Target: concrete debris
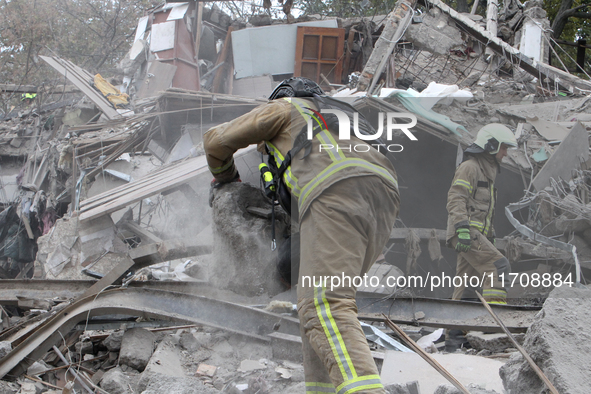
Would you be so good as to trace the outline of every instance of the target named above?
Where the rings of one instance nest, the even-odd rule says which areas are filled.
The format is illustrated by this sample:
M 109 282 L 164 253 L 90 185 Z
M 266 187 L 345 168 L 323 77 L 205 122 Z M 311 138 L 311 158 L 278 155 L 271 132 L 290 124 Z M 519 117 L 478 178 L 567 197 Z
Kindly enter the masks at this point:
M 140 381 L 140 389 L 142 394 L 160 394 L 165 392 L 172 394 L 218 394 L 220 391 L 212 387 L 208 387 L 199 379 L 191 377 L 174 377 L 158 374 L 154 374 L 144 378 L 144 375 Z
M 418 381 L 412 381 L 414 382 L 409 382 L 405 384 L 401 384 L 395 383 L 385 386 L 384 388 L 387 394 L 420 394 L 419 385 Z
M 245 183 L 231 183 L 217 190 L 213 204 L 213 208 L 214 260 L 210 266 L 211 272 L 210 281 L 220 288 L 231 288 L 237 293 L 248 296 L 260 295 L 265 293 L 273 296 L 285 290 L 284 286 L 278 278 L 271 246 L 271 221 L 251 214 L 245 209 L 249 206 L 264 208 L 270 206 L 258 189 Z M 286 232 L 286 215 L 276 208 L 276 214 L 275 229 L 277 241 L 280 242 Z
M 505 351 L 506 349 L 515 347 L 504 333 L 487 334 L 473 331 L 466 334 L 466 339 L 469 341 L 472 348 L 479 350 L 487 350 L 493 353 L 500 353 Z M 522 344 L 524 339 L 525 334 L 513 334 L 514 337 L 519 344 Z
M 2 358 L 12 350 L 12 346 L 11 342 L 7 341 L 0 341 L 0 359 Z
M 15 383 L 2 380 L 0 380 L 0 393 L 5 394 L 15 394 L 19 392 L 19 385 Z
M 448 384 L 444 384 L 439 386 L 438 386 L 434 393 L 435 394 L 463 394 L 458 389 Z M 467 388 L 471 394 L 499 394 L 499 392 L 492 390 L 488 390 L 478 387 L 473 387 L 473 385 L 469 385 Z
M 122 338 L 119 360 L 120 364 L 129 366 L 141 372 L 145 369 L 154 351 L 155 335 L 149 331 L 142 328 L 134 328 L 126 331 Z
M 135 392 L 129 378 L 124 373 L 119 367 L 115 367 L 104 373 L 100 382 L 100 387 L 106 391 L 112 394 L 129 394 Z
M 125 333 L 123 330 L 119 330 L 112 333 L 104 340 L 103 341 L 103 345 L 111 352 L 116 352 L 120 350 L 121 349 L 122 339 Z
M 591 348 L 591 343 L 587 327 L 589 323 L 587 311 L 591 305 L 591 290 L 587 288 L 579 288 L 559 287 L 552 291 L 544 304 L 543 308 L 526 334 L 523 347 L 560 393 L 569 394 L 581 394 L 586 392 L 591 381 L 589 376 L 586 372 L 591 368 L 587 355 Z M 520 354 L 514 354 L 499 371 L 506 391 L 528 394 L 541 393 L 546 389 L 545 385 L 539 378 Z
M 467 354 L 441 354 L 443 327 L 488 330 L 485 318 L 433 317 L 433 309 L 418 308 L 417 295 L 449 299 L 450 286 L 428 291 L 388 283 L 391 276 L 403 281 L 443 273 L 456 254 L 442 246 L 446 212 L 437 199 L 444 201 L 459 148 L 467 147 L 484 124 L 503 123 L 514 131 L 519 144 L 504 161 L 497 209 L 519 200 L 525 188 L 532 204 L 514 214 L 532 232 L 569 245 L 569 251 L 520 235 L 496 239 L 521 280 L 549 274 L 551 285 L 520 284 L 509 291 L 520 304 L 539 305 L 555 287 L 526 335 L 515 335 L 562 394 L 584 393 L 589 381 L 588 289 L 561 289 L 554 279 L 570 284 L 591 274 L 591 216 L 589 142 L 591 127 L 591 82 L 545 63 L 551 50 L 547 38 L 549 22 L 541 1 L 505 1 L 497 19 L 497 33 L 488 29 L 482 16 L 457 12 L 439 0 L 424 0 L 427 11 L 418 16 L 411 1 L 400 0 L 390 14 L 368 18 L 329 18 L 318 14 L 277 19 L 267 14 L 235 19 L 214 4 L 199 2 L 160 4 L 139 20 L 129 51 L 122 59 L 107 59 L 116 75 L 106 79 L 56 55 L 39 57 L 73 85 L 43 82 L 41 86 L 0 84 L 0 94 L 39 93 L 33 104 L 8 99 L 0 110 L 0 270 L 2 301 L 0 305 L 0 367 L 4 379 L 17 379 L 19 384 L 0 379 L 0 393 L 39 393 L 57 385 L 66 393 L 81 391 L 50 346 L 57 344 L 72 368 L 109 393 L 301 393 L 305 391 L 301 346 L 294 309 L 296 294 L 278 279 L 275 253 L 271 248 L 271 227 L 279 247 L 291 230 L 291 219 L 276 206 L 274 223 L 270 220 L 271 202 L 259 191 L 259 155 L 252 146 L 234 155 L 243 181 L 216 189 L 212 209 L 208 208 L 210 173 L 203 153 L 203 134 L 212 127 L 236 118 L 265 102 L 279 80 L 296 72 L 294 65 L 313 49 L 309 41 L 297 43 L 298 29 L 339 28 L 336 48 L 344 54 L 336 63 L 322 63 L 332 75 L 313 76 L 329 94 L 350 99 L 363 114 L 412 112 L 418 117 L 414 131 L 422 143 L 410 145 L 395 164 L 407 204 L 400 215 L 405 227 L 393 229 L 389 245 L 367 274 L 380 280 L 358 287 L 358 296 L 384 298 L 392 309 L 406 305 L 400 297 L 410 295 L 412 302 L 401 314 L 409 324 L 435 327 L 413 327 L 412 337 L 463 382 L 475 384 L 468 389 L 477 394 L 511 392 L 538 394 L 545 388 L 518 353 L 502 366 L 513 346 L 503 334 L 470 331 L 466 336 L 473 349 Z M 378 361 L 386 353 L 381 375 L 389 394 L 456 394 L 379 323 L 382 315 L 360 312 L 363 329 Z M 511 326 L 523 332 L 530 323 L 524 309 L 506 307 Z M 115 105 L 90 82 L 99 81 L 130 102 L 126 105 Z M 495 225 L 499 238 L 514 231 L 509 222 L 500 217 Z M 258 42 L 267 42 L 272 31 L 278 47 L 261 48 Z M 25 372 L 48 383 L 47 387 L 22 377 Z M 61 318 L 59 332 L 47 332 L 56 318 Z M 192 325 L 170 330 L 170 320 Z M 26 354 L 15 363 L 11 357 L 21 351 Z M 108 294 L 110 305 L 102 304 L 100 295 Z M 450 304 L 435 305 L 446 314 Z M 207 305 L 215 310 L 199 315 Z M 458 311 L 469 305 L 458 301 Z M 288 15 L 292 2 L 283 4 Z
M 410 41 L 419 49 L 424 50 L 437 55 L 446 55 L 453 49 L 464 46 L 464 41 L 462 38 L 461 33 L 457 28 L 449 16 L 443 13 L 437 8 L 431 8 L 427 13 L 423 14 L 423 18 L 422 23 L 415 24 L 411 24 L 408 28 L 405 35 L 406 39 Z

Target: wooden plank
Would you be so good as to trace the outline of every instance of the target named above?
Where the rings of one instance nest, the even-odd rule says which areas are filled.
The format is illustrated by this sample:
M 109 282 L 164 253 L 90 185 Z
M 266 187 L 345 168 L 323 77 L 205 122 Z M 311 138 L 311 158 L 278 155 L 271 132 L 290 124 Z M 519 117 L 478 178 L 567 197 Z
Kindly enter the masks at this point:
M 103 112 L 107 118 L 112 119 L 117 118 L 121 116 L 106 98 L 92 87 L 90 86 L 88 77 L 90 74 L 72 63 L 66 61 L 57 57 L 39 56 L 52 67 L 63 75 L 69 80 L 93 101 Z
M 135 192 L 126 195 L 120 198 L 86 211 L 80 214 L 80 222 L 105 214 L 114 212 L 128 205 L 139 201 L 145 198 L 165 191 L 178 186 L 183 183 L 187 182 L 199 175 L 208 172 L 208 167 L 202 168 L 180 177 L 174 179 L 170 179 L 152 186 L 150 185 Z
M 128 205 L 139 201 L 147 197 L 172 188 L 177 187 L 199 175 L 209 171 L 206 161 L 199 167 L 188 173 L 183 176 L 170 176 L 168 180 L 155 186 L 149 184 L 136 189 L 133 193 L 129 193 L 129 188 L 135 186 L 138 180 L 98 195 L 108 198 L 110 194 L 117 193 L 120 197 L 112 200 L 108 203 L 80 213 L 79 221 L 81 222 L 114 212 Z M 252 145 L 248 147 L 241 149 L 234 154 L 235 159 L 245 155 L 255 150 L 257 145 Z M 204 157 L 198 157 L 186 161 L 183 165 L 195 164 L 196 159 L 204 160 Z M 172 174 L 176 175 L 173 170 Z
M 135 181 L 114 189 L 109 190 L 96 196 L 86 200 L 81 205 L 81 212 L 88 210 L 118 198 L 147 186 L 154 185 L 167 181 L 172 177 L 177 177 L 186 175 L 196 168 L 200 168 L 206 165 L 206 158 L 202 156 L 194 159 L 190 159 L 175 166 L 167 167 L 166 169 L 157 171 L 147 175 Z

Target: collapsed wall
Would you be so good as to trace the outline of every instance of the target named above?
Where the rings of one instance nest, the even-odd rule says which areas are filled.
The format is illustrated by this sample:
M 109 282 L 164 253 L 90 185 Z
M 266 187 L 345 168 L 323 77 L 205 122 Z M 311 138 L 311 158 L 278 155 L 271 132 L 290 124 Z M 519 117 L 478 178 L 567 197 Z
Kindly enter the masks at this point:
M 589 372 L 591 368 L 591 334 L 588 329 L 591 324 L 591 288 L 577 288 L 561 287 L 553 290 L 526 335 L 523 347 L 542 370 L 561 394 L 587 394 L 591 385 L 591 376 Z M 522 394 L 539 394 L 548 392 L 546 386 L 531 368 L 526 360 L 519 353 L 515 353 L 508 362 L 499 371 L 505 388 L 509 394 L 517 393 Z

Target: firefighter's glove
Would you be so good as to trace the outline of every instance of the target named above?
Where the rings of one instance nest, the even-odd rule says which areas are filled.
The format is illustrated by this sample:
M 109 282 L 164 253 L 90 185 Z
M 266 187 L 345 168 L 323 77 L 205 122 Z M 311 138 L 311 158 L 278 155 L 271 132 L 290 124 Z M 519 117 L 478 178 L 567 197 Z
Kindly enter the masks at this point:
M 214 198 L 215 198 L 215 190 L 219 189 L 220 188 L 225 184 L 233 182 L 241 182 L 240 176 L 238 172 L 237 171 L 236 175 L 231 181 L 227 182 L 221 182 L 214 178 L 211 182 L 210 184 L 209 197 L 209 206 L 212 207 Z
M 458 237 L 458 241 L 455 247 L 456 251 L 459 252 L 467 252 L 470 250 L 471 246 L 471 242 L 470 231 L 469 227 L 458 227 L 460 228 L 456 229 L 456 233 Z

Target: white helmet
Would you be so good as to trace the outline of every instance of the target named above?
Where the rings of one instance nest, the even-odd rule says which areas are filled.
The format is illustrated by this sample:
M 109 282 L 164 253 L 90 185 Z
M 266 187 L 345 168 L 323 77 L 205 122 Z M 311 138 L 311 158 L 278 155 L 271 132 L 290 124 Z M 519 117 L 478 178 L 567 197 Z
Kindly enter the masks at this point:
M 496 154 L 503 143 L 511 147 L 517 147 L 517 141 L 512 131 L 504 125 L 497 123 L 493 123 L 484 126 L 480 129 L 474 142 L 471 146 L 466 149 L 466 153 L 478 153 L 487 152 L 491 154 Z

